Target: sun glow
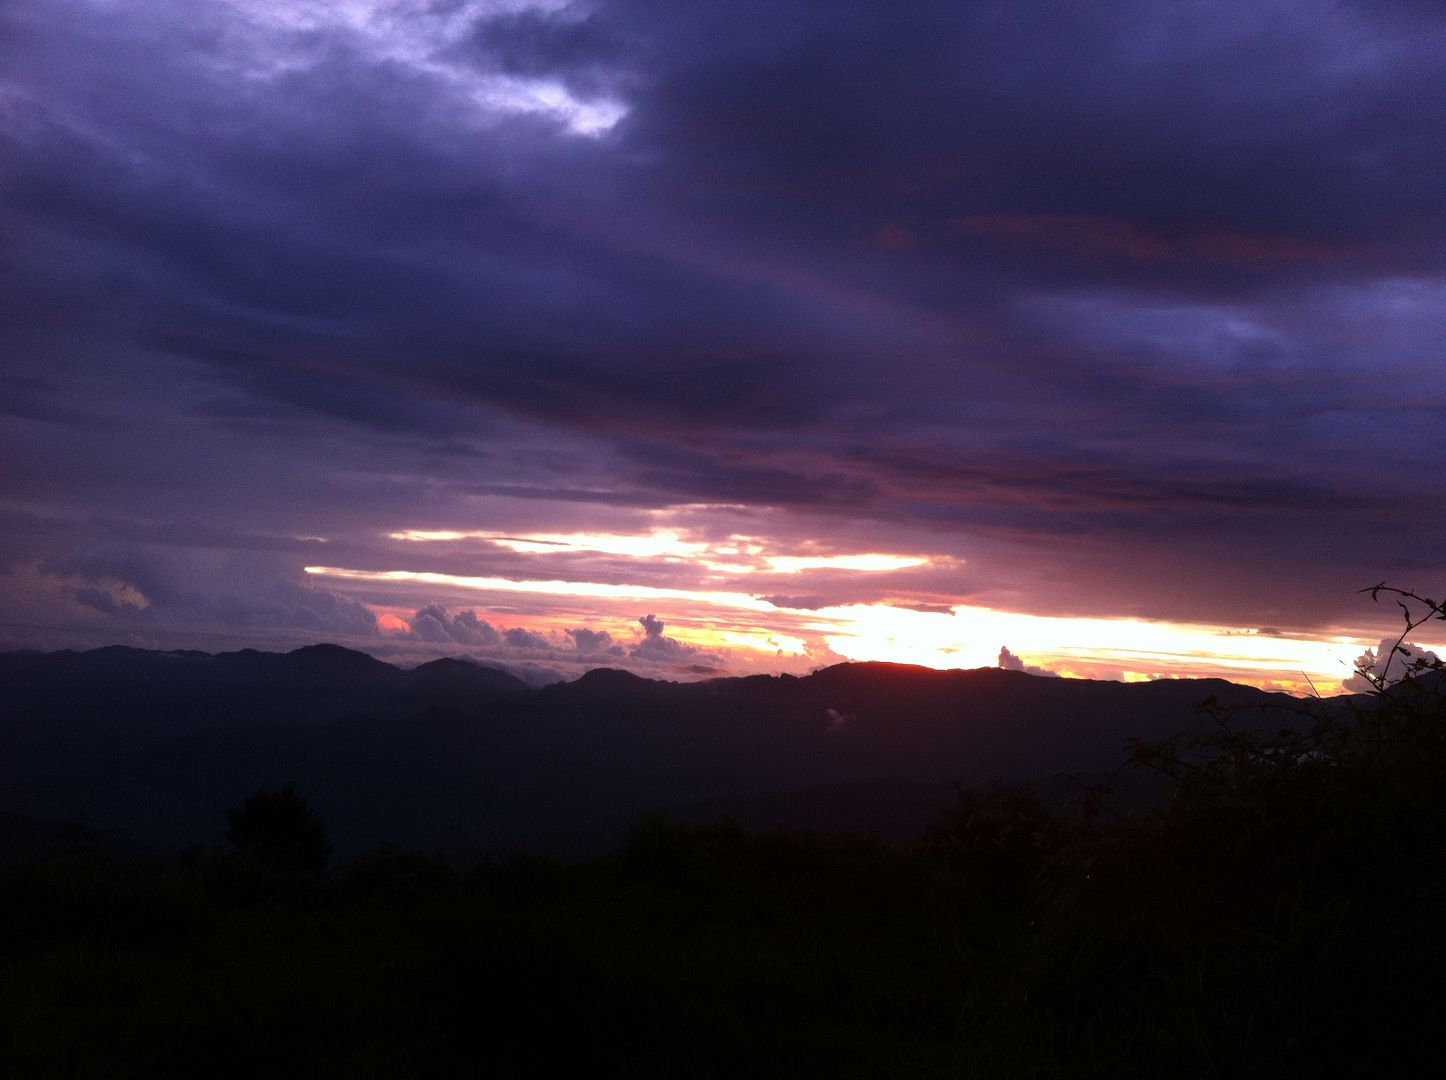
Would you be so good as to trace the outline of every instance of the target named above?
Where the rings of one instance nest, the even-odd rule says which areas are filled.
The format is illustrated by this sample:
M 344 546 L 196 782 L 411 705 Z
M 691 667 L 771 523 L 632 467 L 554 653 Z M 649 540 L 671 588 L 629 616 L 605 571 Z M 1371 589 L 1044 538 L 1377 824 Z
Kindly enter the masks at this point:
M 926 565 L 932 560 L 922 556 L 878 553 L 806 554 L 769 553 L 769 545 L 758 538 L 734 534 L 721 543 L 689 539 L 679 529 L 654 529 L 644 533 L 546 533 L 511 535 L 479 530 L 439 530 L 409 529 L 388 533 L 390 539 L 414 543 L 458 542 L 476 540 L 524 554 L 553 555 L 583 553 L 646 559 L 688 560 L 716 574 L 738 575 L 755 573 L 790 574 L 813 570 L 834 570 L 867 573 L 882 573 Z M 805 552 L 815 545 L 804 545 Z
M 887 661 L 946 669 L 996 666 L 1003 645 L 1027 665 L 1066 675 L 1134 681 L 1145 678 L 1217 676 L 1307 692 L 1312 682 L 1332 690 L 1351 673 L 1362 643 L 1346 635 L 1294 636 L 1261 634 L 1234 628 L 1127 619 L 1048 617 L 962 605 L 935 612 L 884 604 L 843 604 L 811 609 L 780 609 L 767 600 L 737 591 L 549 579 L 527 580 L 406 570 L 371 571 L 313 565 L 306 572 L 337 582 L 386 586 L 411 594 L 419 586 L 477 596 L 479 606 L 532 611 L 531 621 L 578 617 L 554 611 L 557 598 L 587 600 L 598 625 L 629 625 L 644 610 L 665 611 L 687 639 L 721 651 L 742 650 L 804 661 L 810 658 Z M 530 608 L 506 597 L 535 596 Z
M 810 651 L 808 644 L 803 638 L 774 632 L 763 628 L 753 628 L 747 631 L 729 630 L 715 632 L 708 644 L 728 648 L 744 648 L 767 654 L 783 656 L 805 656 Z
M 528 553 L 583 552 L 641 558 L 691 558 L 706 551 L 709 545 L 684 540 L 677 531 L 659 530 L 642 535 L 577 533 L 571 534 L 545 534 L 523 537 L 492 537 L 492 542 L 517 552 Z
M 549 533 L 515 536 L 479 531 L 430 530 L 404 530 L 388 534 L 390 538 L 412 542 L 480 540 L 520 553 L 540 554 L 584 553 L 603 554 L 642 558 L 690 558 L 709 551 L 709 545 L 700 542 L 686 541 L 677 530 L 655 530 L 642 534 L 586 533 Z
M 641 585 L 555 580 L 515 580 L 506 578 L 461 576 L 436 572 L 399 570 L 367 571 L 332 567 L 305 567 L 305 573 L 316 576 L 383 583 L 412 583 L 451 587 L 470 591 L 528 593 L 560 596 L 641 601 L 675 600 L 755 611 L 773 610 L 771 604 L 747 594 L 703 591 Z
M 929 560 L 919 557 L 878 554 L 860 554 L 856 555 L 816 556 L 767 556 L 763 559 L 772 573 L 793 573 L 814 569 L 830 569 L 863 572 L 885 572 L 924 565 Z
M 1002 646 L 1056 671 L 1119 678 L 1147 669 L 1162 674 L 1192 673 L 1239 677 L 1270 674 L 1307 675 L 1335 682 L 1351 674 L 1349 661 L 1359 650 L 1359 642 L 1338 634 L 1317 639 L 1255 634 L 1230 628 L 1121 619 L 1046 617 L 957 605 L 947 614 L 874 606 L 821 608 L 816 626 L 834 651 L 850 659 L 903 661 L 938 668 L 993 666 Z

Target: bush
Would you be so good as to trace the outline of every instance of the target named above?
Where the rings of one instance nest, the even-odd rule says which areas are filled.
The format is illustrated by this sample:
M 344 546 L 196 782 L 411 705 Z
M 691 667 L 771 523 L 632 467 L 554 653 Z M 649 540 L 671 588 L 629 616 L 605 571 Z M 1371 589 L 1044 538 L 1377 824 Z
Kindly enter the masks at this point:
M 954 783 L 956 804 L 922 834 L 922 849 L 940 855 L 967 873 L 989 898 L 1013 905 L 1023 901 L 1039 872 L 1066 841 L 1069 829 L 1028 784 L 997 784 L 985 793 Z
M 1405 641 L 1426 620 L 1446 619 L 1446 606 L 1413 593 L 1380 587 L 1401 602 L 1406 624 L 1393 650 L 1407 659 L 1399 680 L 1361 664 L 1369 694 L 1289 706 L 1275 729 L 1210 701 L 1205 710 L 1215 722 L 1205 733 L 1132 744 L 1132 762 L 1164 774 L 1170 801 L 1093 825 L 1094 835 L 1045 859 L 1023 910 L 1022 937 L 979 1003 L 978 1029 L 1001 1056 L 998 1075 L 1298 1075 L 1391 1073 L 1400 1060 L 1433 1045 L 1436 1017 L 1444 1003 L 1438 976 L 1446 958 L 1438 917 L 1446 890 L 1446 684 L 1441 663 Z M 1028 850 L 1036 830 L 1029 814 L 1003 815 L 1010 827 L 1000 832 L 978 803 L 962 804 L 952 832 L 971 848 L 1014 836 L 1003 850 Z
M 331 858 L 331 847 L 324 824 L 297 792 L 294 785 L 288 783 L 277 791 L 261 790 L 251 795 L 241 805 L 228 810 L 229 825 L 224 837 L 244 857 L 270 870 L 296 874 L 321 874 L 326 868 Z

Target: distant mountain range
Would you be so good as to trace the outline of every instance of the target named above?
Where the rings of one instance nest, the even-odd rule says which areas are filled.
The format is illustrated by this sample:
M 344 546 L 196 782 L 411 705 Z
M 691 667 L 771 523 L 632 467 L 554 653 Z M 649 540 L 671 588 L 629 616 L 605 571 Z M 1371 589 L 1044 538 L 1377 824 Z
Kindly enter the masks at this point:
M 1052 678 L 995 669 L 943 671 L 880 663 L 840 664 L 805 677 L 757 676 L 677 683 L 648 680 L 620 670 L 597 669 L 574 681 L 534 690 L 510 674 L 462 660 L 438 660 L 407 671 L 332 644 L 285 653 L 156 652 L 117 647 L 84 652 L 0 653 L 0 809 L 9 825 L 0 836 L 77 836 L 48 823 L 82 822 L 101 834 L 162 849 L 219 842 L 227 808 L 257 789 L 293 781 L 327 822 L 340 851 L 355 852 L 390 843 L 465 858 L 520 849 L 587 855 L 614 843 L 641 813 L 653 809 L 691 818 L 730 814 L 754 825 L 865 829 L 910 836 L 950 804 L 949 780 L 984 786 L 996 780 L 1046 781 L 1060 771 L 1092 775 L 1118 767 L 1130 736 L 1162 737 L 1203 723 L 1198 707 L 1209 696 L 1279 727 L 1295 699 L 1217 680 L 1166 680 L 1133 684 Z

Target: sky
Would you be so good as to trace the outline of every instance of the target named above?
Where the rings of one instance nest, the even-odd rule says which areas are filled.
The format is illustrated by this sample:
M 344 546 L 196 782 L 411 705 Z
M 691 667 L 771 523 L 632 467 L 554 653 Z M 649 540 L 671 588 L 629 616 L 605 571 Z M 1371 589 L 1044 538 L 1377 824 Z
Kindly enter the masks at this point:
M 1379 582 L 1439 593 L 1446 567 L 1446 9 L 1436 0 L 1021 0 L 906 4 L 599 0 L 5 0 L 0 5 L 0 647 L 283 647 L 333 640 L 404 662 L 465 654 L 545 682 L 606 664 L 664 678 L 810 669 L 845 659 L 1006 667 L 1109 679 L 1215 674 L 1268 686 L 1335 688 L 1400 619 L 1357 591 Z

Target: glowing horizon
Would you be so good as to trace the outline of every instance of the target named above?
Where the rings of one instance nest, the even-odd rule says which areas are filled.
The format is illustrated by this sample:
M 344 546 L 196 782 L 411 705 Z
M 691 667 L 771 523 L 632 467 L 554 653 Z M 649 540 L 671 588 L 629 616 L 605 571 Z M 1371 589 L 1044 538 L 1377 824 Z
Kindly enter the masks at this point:
M 799 666 L 855 656 L 944 665 L 1012 663 L 1115 678 L 1215 673 L 1260 683 L 1338 682 L 1396 615 L 1351 594 L 1379 579 L 1439 596 L 1446 565 L 1446 440 L 1439 403 L 1446 391 L 1446 251 L 1431 228 L 1446 201 L 1434 155 L 1379 152 L 1418 141 L 1446 100 L 1438 48 L 1446 13 L 1429 5 L 1241 5 L 1204 38 L 1196 9 L 1152 0 L 1126 21 L 1107 5 L 1000 5 L 984 20 L 967 5 L 899 6 L 853 19 L 824 4 L 792 5 L 778 34 L 722 5 L 513 0 L 12 1 L 0 7 L 7 68 L 0 90 L 7 182 L 42 196 L 4 203 L 7 298 L 0 400 L 0 641 L 14 648 L 342 640 L 422 652 L 485 632 L 417 614 L 435 603 L 485 611 L 506 633 L 492 656 L 544 659 L 581 663 L 569 632 L 603 629 L 641 671 Z M 1316 123 L 1345 87 L 1361 122 Z M 646 613 L 667 621 L 667 635 L 638 637 Z M 958 119 L 941 149 L 937 117 Z
M 679 641 L 725 654 L 740 649 L 776 656 L 784 666 L 790 660 L 829 657 L 838 660 L 909 663 L 938 669 L 996 667 L 1003 647 L 1025 665 L 1065 676 L 1125 679 L 1213 676 L 1300 692 L 1336 687 L 1354 673 L 1353 661 L 1370 642 L 1341 630 L 1317 634 L 1269 634 L 1240 628 L 1125 618 L 1043 616 L 962 604 L 949 605 L 945 611 L 922 611 L 889 603 L 835 604 L 808 610 L 789 609 L 747 592 L 553 579 L 519 579 L 412 570 L 371 571 L 332 566 L 308 566 L 306 572 L 338 585 L 425 586 L 447 593 L 455 603 L 475 596 L 476 606 L 494 610 L 487 595 L 592 601 L 596 623 L 619 627 L 635 623 L 640 606 L 665 611 Z M 572 619 L 536 613 L 513 618 L 517 625 L 543 627 L 555 633 Z
M 757 537 L 734 534 L 721 543 L 686 539 L 682 530 L 674 528 L 656 528 L 640 534 L 574 532 L 509 535 L 483 530 L 409 529 L 390 532 L 388 538 L 419 544 L 478 540 L 522 554 L 602 554 L 642 559 L 653 558 L 676 560 L 700 559 L 700 565 L 718 573 L 741 574 L 748 572 L 786 574 L 815 569 L 878 573 L 926 565 L 929 557 L 872 552 L 824 554 L 820 553 L 788 554 L 770 550 L 770 543 Z M 723 559 L 751 560 L 726 563 Z

